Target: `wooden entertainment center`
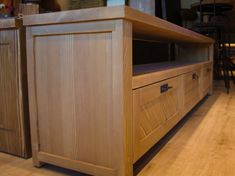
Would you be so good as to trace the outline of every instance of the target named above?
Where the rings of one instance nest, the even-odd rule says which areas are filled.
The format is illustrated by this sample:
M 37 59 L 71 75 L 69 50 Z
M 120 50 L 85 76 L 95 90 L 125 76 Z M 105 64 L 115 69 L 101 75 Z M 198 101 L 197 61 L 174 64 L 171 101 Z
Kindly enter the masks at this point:
M 27 28 L 27 44 L 28 76 L 31 128 L 33 157 L 34 165 L 39 167 L 44 163 L 48 163 L 93 175 L 106 176 L 133 176 L 133 164 L 154 145 L 191 110 L 194 106 L 208 94 L 212 93 L 213 53 L 213 40 L 199 34 L 125 6 L 106 7 L 33 15 L 24 17 L 24 24 Z M 175 61 L 163 62 L 158 62 L 158 53 L 155 53 L 157 62 L 140 65 L 133 65 L 134 40 L 140 40 L 144 42 L 175 43 Z

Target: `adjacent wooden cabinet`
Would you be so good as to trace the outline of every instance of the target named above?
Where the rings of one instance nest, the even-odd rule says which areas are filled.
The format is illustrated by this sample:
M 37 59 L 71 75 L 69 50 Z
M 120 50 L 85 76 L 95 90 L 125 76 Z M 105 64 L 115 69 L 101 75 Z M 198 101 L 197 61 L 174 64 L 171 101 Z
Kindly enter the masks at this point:
M 27 28 L 27 50 L 30 115 L 33 157 L 34 166 L 41 166 L 45 163 L 48 163 L 97 176 L 133 176 L 133 164 L 156 143 L 197 103 L 212 90 L 212 80 L 212 71 L 208 72 L 206 67 L 212 63 L 213 53 L 213 40 L 160 19 L 124 6 L 106 7 L 33 15 L 24 17 L 24 24 Z M 144 65 L 133 65 L 135 59 L 133 55 L 133 40 L 154 42 L 159 41 L 175 43 L 175 62 L 158 63 L 158 53 L 156 53 L 156 63 Z
M 27 158 L 31 156 L 31 151 L 29 131 L 29 121 L 27 85 L 26 63 L 25 42 L 25 31 L 22 25 L 22 21 L 14 19 L 1 19 L 0 22 L 0 151 Z

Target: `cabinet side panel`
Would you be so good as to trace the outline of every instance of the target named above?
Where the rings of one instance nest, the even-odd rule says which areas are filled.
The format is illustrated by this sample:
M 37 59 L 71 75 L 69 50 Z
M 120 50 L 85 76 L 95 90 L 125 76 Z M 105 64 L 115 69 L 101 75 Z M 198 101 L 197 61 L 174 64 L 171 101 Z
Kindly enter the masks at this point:
M 112 111 L 112 76 L 111 37 L 111 33 L 102 33 L 98 34 L 77 34 L 54 36 L 36 37 L 35 42 L 35 50 L 36 76 L 38 112 L 40 151 L 72 159 L 100 165 L 110 167 L 111 163 L 111 152 L 110 148 L 113 134 Z
M 183 62 L 192 61 L 196 62 L 201 61 L 207 61 L 209 60 L 209 56 L 208 45 L 198 44 L 177 44 L 176 47 L 176 61 L 185 61 Z
M 27 50 L 28 64 L 30 115 L 32 141 L 33 157 L 34 165 L 39 166 L 43 164 L 42 162 L 49 163 L 83 172 L 88 174 L 106 176 L 115 175 L 119 176 L 128 175 L 132 175 L 132 147 L 131 143 L 132 139 L 132 121 L 132 87 L 131 83 L 132 75 L 131 63 L 132 32 L 131 23 L 120 20 L 115 20 L 111 21 L 105 21 L 42 26 L 27 27 L 27 46 L 31 50 Z

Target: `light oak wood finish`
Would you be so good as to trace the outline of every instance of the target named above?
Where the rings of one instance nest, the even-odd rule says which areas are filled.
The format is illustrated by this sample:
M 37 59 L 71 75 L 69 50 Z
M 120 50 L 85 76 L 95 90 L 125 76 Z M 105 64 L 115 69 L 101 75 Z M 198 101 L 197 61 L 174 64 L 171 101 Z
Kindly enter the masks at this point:
M 27 43 L 28 75 L 32 144 L 34 165 L 40 167 L 45 163 L 49 163 L 93 175 L 131 176 L 133 171 L 133 163 L 161 138 L 171 128 L 177 123 L 182 116 L 181 109 L 183 105 L 180 101 L 179 94 L 183 95 L 181 87 L 177 80 L 182 80 L 182 74 L 201 68 L 205 64 L 209 64 L 209 48 L 212 44 L 213 40 L 159 19 L 124 6 L 116 7 L 97 8 L 56 13 L 25 16 L 24 23 L 27 27 Z M 141 82 L 141 87 L 152 90 L 151 92 L 138 90 L 133 90 L 133 82 L 137 76 L 133 76 L 132 53 L 133 48 L 132 44 L 134 36 L 141 36 L 147 37 L 155 37 L 174 42 L 185 43 L 186 41 L 193 45 L 197 42 L 202 45 L 200 52 L 208 52 L 202 57 L 203 62 L 198 62 L 185 66 L 179 65 L 179 70 L 174 68 L 170 69 L 162 68 L 166 71 L 160 77 L 158 70 L 144 75 L 147 77 L 152 74 L 156 74 L 152 82 Z M 148 104 L 148 100 L 139 100 L 138 96 L 151 96 L 160 85 L 156 82 L 166 80 L 173 84 L 174 88 L 165 96 L 154 96 L 156 101 L 161 101 L 160 107 L 176 104 L 169 113 L 161 111 L 155 113 L 167 113 L 161 117 L 166 119 L 164 130 L 159 134 L 155 133 L 145 146 L 136 139 L 140 129 L 138 117 L 141 105 Z M 156 84 L 155 88 L 147 88 L 150 84 Z M 151 116 L 152 120 L 158 121 L 157 117 Z M 134 148 L 138 142 L 139 149 Z
M 162 79 L 163 81 L 158 82 L 154 84 L 143 84 L 138 88 L 133 90 L 133 101 L 134 105 L 133 109 L 134 111 L 133 118 L 134 116 L 133 125 L 134 123 L 133 139 L 134 143 L 133 148 L 134 152 L 133 163 L 134 163 L 168 132 L 173 126 L 179 122 L 187 113 L 191 111 L 196 104 L 207 94 L 208 94 L 212 85 L 211 82 L 212 76 L 211 69 L 209 70 L 207 69 L 211 68 L 211 62 L 207 61 L 208 62 L 201 63 L 195 67 L 195 64 L 184 66 L 185 67 L 177 65 L 179 72 L 174 74 L 175 68 L 170 69 L 168 64 L 166 68 L 168 68 L 167 70 L 163 67 L 157 68 L 161 71 L 158 72 L 167 72 L 172 78 L 165 80 L 163 76 Z M 186 72 L 185 68 L 190 68 L 191 67 L 192 71 Z M 159 73 L 155 70 L 155 74 Z M 147 75 L 151 75 L 151 73 Z
M 28 103 L 27 88 L 26 62 L 25 49 L 25 32 L 23 27 L 19 27 L 20 22 L 17 20 L 12 19 L 8 20 L 0 20 L 1 27 L 0 30 L 0 97 L 0 151 L 9 153 L 26 158 L 31 156 L 31 152 L 29 130 Z
M 213 82 L 212 77 L 209 75 L 211 74 L 213 70 L 213 66 L 211 62 L 210 64 L 208 64 L 202 68 L 201 73 L 201 85 L 200 87 L 201 91 L 200 89 L 201 94 L 200 96 L 201 98 L 205 96 L 208 92 L 208 91 L 211 92 L 212 88 L 212 84 L 208 84 L 208 83 Z
M 171 78 L 177 75 L 177 76 L 182 75 L 186 73 L 191 72 L 198 69 L 202 68 L 204 66 L 208 65 L 208 61 L 203 61 L 205 62 L 183 62 L 182 65 L 180 61 L 178 64 L 178 62 L 170 64 L 171 66 L 168 65 L 166 66 L 163 65 L 162 67 L 158 68 L 155 70 L 151 70 L 151 72 L 147 74 L 139 74 L 139 73 L 133 76 L 132 84 L 132 88 L 135 89 L 142 87 L 146 85 L 149 85 L 162 80 Z M 139 66 L 142 67 L 146 68 L 149 66 L 144 66 Z M 209 61 L 210 63 L 212 62 L 210 61 Z
M 235 123 L 234 118 L 234 109 L 235 103 L 234 99 L 235 93 L 235 87 L 232 87 L 229 95 L 224 90 L 223 82 L 217 82 L 214 88 L 214 92 L 212 96 L 210 96 L 187 117 L 186 123 L 179 129 L 177 133 L 173 132 L 172 137 L 154 158 L 146 165 L 138 175 L 139 176 L 151 176 L 155 175 L 168 176 L 199 176 L 197 175 L 206 176 L 213 176 L 217 175 L 222 176 L 231 176 L 235 175 L 234 164 L 235 166 L 234 153 L 235 138 L 234 127 Z M 50 165 L 45 166 L 40 169 L 33 167 L 31 159 L 27 160 L 0 153 L 0 168 L 2 176 L 16 176 L 20 175 L 25 176 L 64 176 L 68 175 L 75 176 L 86 176 L 82 174 Z
M 118 20 L 106 22 L 95 22 L 80 24 L 75 24 L 55 26 L 50 26 L 43 28 L 31 28 L 28 34 L 29 41 L 28 48 L 35 47 L 28 50 L 28 67 L 31 116 L 32 141 L 35 165 L 40 166 L 42 162 L 52 163 L 60 166 L 67 167 L 94 175 L 131 175 L 132 170 L 131 167 L 132 144 L 129 138 L 132 132 L 130 119 L 132 116 L 131 92 L 132 88 L 131 83 L 132 76 L 131 63 L 131 25 L 127 22 Z M 112 69 L 112 65 L 117 66 Z M 34 81 L 38 87 L 35 87 Z
M 133 100 L 134 104 L 133 108 L 134 112 L 133 117 L 134 115 L 133 126 L 134 124 L 133 133 L 134 140 L 133 147 L 134 152 L 133 163 L 134 163 L 155 144 L 176 124 L 180 116 L 182 105 L 180 101 L 182 100 L 180 96 L 183 94 L 181 93 L 182 87 L 182 82 L 181 77 L 176 77 L 149 86 L 138 89 L 133 91 Z M 161 93 L 161 86 L 166 85 L 170 87 L 169 91 Z
M 214 94 L 201 104 L 193 114 L 190 114 L 191 117 L 188 121 L 177 133 L 152 160 L 138 175 L 143 176 L 157 175 L 166 176 L 173 176 L 171 175 L 180 176 L 195 176 L 199 175 L 204 176 L 212 176 L 216 175 L 221 176 L 234 175 L 235 171 L 234 167 L 235 162 L 234 157 L 234 133 L 234 107 L 235 103 L 234 98 L 234 86 L 232 89 L 233 91 L 228 95 L 224 89 L 222 82 L 214 88 Z
M 68 11 L 37 15 L 30 15 L 24 18 L 24 25 L 29 26 L 45 25 L 69 23 L 74 22 L 74 23 L 83 22 L 103 20 L 108 20 L 121 19 L 131 21 L 133 26 L 133 35 L 139 38 L 152 38 L 150 39 L 156 38 L 159 40 L 166 40 L 171 41 L 173 40 L 181 42 L 201 43 L 208 44 L 212 43 L 213 39 L 206 37 L 194 32 L 171 23 L 165 21 L 161 19 L 147 14 L 131 8 L 126 6 L 117 6 L 115 7 L 103 7 L 87 9 Z
M 198 69 L 183 75 L 183 87 L 184 91 L 183 92 L 184 96 L 183 101 L 184 99 L 183 108 L 184 106 L 183 115 L 184 115 L 190 111 L 200 100 L 201 99 L 200 96 L 201 92 L 200 87 L 202 77 L 201 74 L 201 70 L 203 68 L 201 68 L 199 69 Z M 208 74 L 209 76 L 210 78 L 210 74 Z

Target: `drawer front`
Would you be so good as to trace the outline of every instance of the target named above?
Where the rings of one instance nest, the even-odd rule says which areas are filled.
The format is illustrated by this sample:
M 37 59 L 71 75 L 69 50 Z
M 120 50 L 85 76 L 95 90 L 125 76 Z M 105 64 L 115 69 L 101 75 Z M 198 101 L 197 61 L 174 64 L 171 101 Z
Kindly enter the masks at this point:
M 184 94 L 184 106 L 183 115 L 184 115 L 190 111 L 200 100 L 200 85 L 201 73 L 201 69 L 199 69 L 194 71 L 183 75 Z
M 157 142 L 161 138 L 176 124 L 179 117 L 180 107 L 181 107 L 180 100 L 179 95 L 180 97 L 180 85 L 181 77 L 178 77 L 161 82 L 142 88 L 133 91 L 133 99 L 134 117 L 133 124 L 134 122 L 133 131 L 134 141 L 133 145 L 134 153 L 134 162 L 136 161 Z
M 209 64 L 208 64 L 202 68 L 202 72 L 201 83 L 200 90 L 201 88 L 201 98 L 202 98 L 210 91 L 212 84 L 212 76 L 213 68 L 211 63 Z

